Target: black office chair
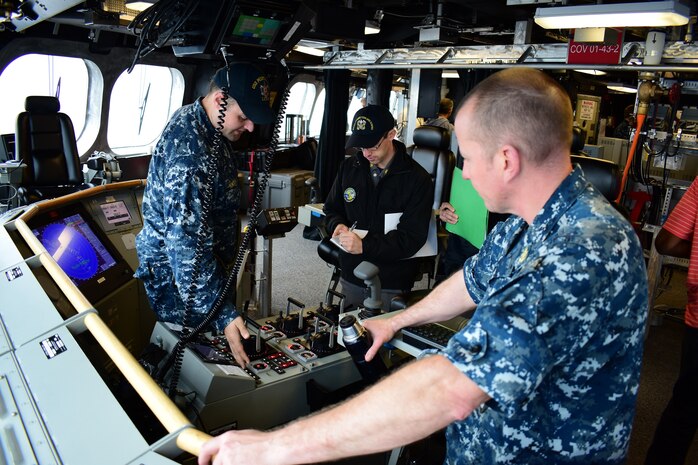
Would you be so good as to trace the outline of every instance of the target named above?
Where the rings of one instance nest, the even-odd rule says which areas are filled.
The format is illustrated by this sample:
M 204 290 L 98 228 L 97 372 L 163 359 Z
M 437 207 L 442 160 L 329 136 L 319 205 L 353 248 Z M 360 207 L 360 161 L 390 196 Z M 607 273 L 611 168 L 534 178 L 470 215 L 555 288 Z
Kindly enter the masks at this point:
M 573 134 L 571 148 L 571 160 L 573 164 L 579 164 L 582 169 L 587 180 L 599 190 L 605 197 L 610 202 L 618 208 L 615 204 L 615 200 L 618 196 L 621 185 L 621 171 L 619 166 L 614 162 L 607 160 L 598 158 L 590 157 L 583 151 L 586 140 L 586 130 L 575 126 L 573 129 Z
M 576 155 L 572 155 L 571 160 L 573 164 L 579 164 L 583 171 L 586 178 L 596 189 L 600 191 L 608 201 L 615 205 L 615 201 L 620 190 L 621 171 L 618 165 L 612 161 L 585 156 Z
M 328 287 L 328 291 L 336 292 L 337 287 L 341 276 L 340 259 L 340 249 L 335 244 L 330 241 L 331 237 L 328 235 L 321 239 L 317 247 L 317 252 L 320 258 L 333 268 Z
M 574 126 L 572 135 L 571 152 L 574 155 L 587 155 L 584 151 L 584 147 L 586 144 L 586 139 L 587 131 L 578 126 Z
M 68 115 L 59 112 L 60 104 L 56 97 L 42 96 L 28 96 L 25 102 L 25 111 L 18 115 L 15 134 L 16 146 L 15 158 L 26 164 L 19 190 L 20 203 L 27 204 L 45 199 L 54 198 L 90 187 L 84 180 L 79 160 L 73 125 Z
M 408 152 L 430 175 L 434 184 L 434 195 L 432 210 L 437 212 L 442 202 L 449 200 L 453 173 L 456 162 L 456 157 L 450 149 L 451 139 L 451 132 L 446 128 L 431 126 L 422 126 L 415 129 L 413 136 L 414 145 L 408 148 Z M 435 277 L 439 256 L 445 249 L 448 233 L 438 221 L 437 233 L 438 245 L 437 255 L 430 257 L 425 257 L 420 268 L 420 276 L 426 272 L 430 280 Z

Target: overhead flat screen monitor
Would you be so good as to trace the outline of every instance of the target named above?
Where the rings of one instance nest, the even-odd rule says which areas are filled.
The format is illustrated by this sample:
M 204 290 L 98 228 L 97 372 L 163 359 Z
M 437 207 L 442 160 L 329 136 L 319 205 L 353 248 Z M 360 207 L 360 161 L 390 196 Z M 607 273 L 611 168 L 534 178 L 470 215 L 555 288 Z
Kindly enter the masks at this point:
M 271 45 L 275 39 L 283 22 L 279 20 L 275 19 L 258 16 L 244 15 L 239 16 L 234 26 L 230 35 L 236 42 L 248 44 L 252 45 L 267 46 Z
M 80 204 L 73 204 L 41 215 L 30 221 L 30 226 L 35 235 L 61 268 L 88 300 L 95 303 L 124 284 L 132 278 L 133 272 L 85 210 Z M 116 222 L 123 217 L 123 212 L 118 208 L 111 207 L 108 214 Z

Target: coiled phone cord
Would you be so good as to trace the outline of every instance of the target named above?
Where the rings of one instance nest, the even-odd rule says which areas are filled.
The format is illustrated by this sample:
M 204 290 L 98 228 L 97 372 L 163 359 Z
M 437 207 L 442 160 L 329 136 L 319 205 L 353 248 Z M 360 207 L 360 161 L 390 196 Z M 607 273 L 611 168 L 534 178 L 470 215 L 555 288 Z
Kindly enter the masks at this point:
M 241 269 L 245 258 L 245 253 L 248 249 L 257 224 L 257 218 L 269 178 L 273 157 L 279 142 L 282 119 L 286 109 L 290 93 L 287 87 L 282 97 L 274 126 L 269 148 L 265 152 L 265 162 L 261 177 L 258 181 L 254 202 L 248 212 L 249 219 L 248 226 L 243 235 L 231 272 L 208 314 L 192 331 L 184 330 L 171 355 L 158 373 L 157 380 L 161 381 L 171 366 L 172 372 L 167 394 L 171 397 L 175 394 L 181 371 L 184 347 L 216 318 L 233 284 L 237 282 L 237 276 Z M 224 100 L 219 113 L 217 124 L 217 133 L 214 141 L 213 154 L 219 154 L 223 140 L 221 131 L 223 126 L 225 112 L 225 108 L 223 104 L 227 105 L 228 89 L 224 87 Z M 208 196 L 202 199 L 202 228 L 207 227 L 211 204 L 211 189 Z M 188 317 L 193 311 L 193 291 L 185 308 L 185 314 L 183 320 L 188 322 Z M 210 168 L 215 168 L 216 157 L 210 157 L 207 161 Z M 200 235 L 197 239 L 197 251 L 202 255 L 203 244 L 199 244 Z M 195 269 L 199 268 L 201 256 L 197 257 L 195 251 Z M 193 279 L 190 291 L 195 289 L 195 283 Z M 287 83 L 291 78 L 287 67 Z M 215 171 L 210 170 L 209 177 Z M 199 269 L 196 278 L 200 273 Z
M 187 298 L 184 303 L 185 309 L 182 320 L 182 332 L 180 340 L 175 346 L 170 357 L 171 363 L 173 370 L 168 390 L 168 394 L 171 398 L 175 392 L 179 379 L 184 351 L 183 340 L 188 340 L 190 320 L 194 310 L 194 298 L 201 273 L 201 265 L 203 261 L 204 247 L 211 229 L 209 224 L 213 195 L 213 182 L 216 171 L 218 158 L 223 149 L 223 136 L 222 132 L 229 98 L 228 87 L 223 87 L 223 95 L 218 112 L 216 131 L 210 156 L 206 157 L 205 164 L 206 168 L 205 181 L 200 184 L 201 196 L 201 219 L 197 236 L 193 259 L 193 267 L 187 292 Z

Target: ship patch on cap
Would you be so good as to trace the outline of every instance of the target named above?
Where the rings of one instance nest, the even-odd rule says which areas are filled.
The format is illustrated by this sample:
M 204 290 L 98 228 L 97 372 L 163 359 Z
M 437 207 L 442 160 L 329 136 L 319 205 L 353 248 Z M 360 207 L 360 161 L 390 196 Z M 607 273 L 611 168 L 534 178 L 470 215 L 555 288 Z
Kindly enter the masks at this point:
M 262 101 L 269 102 L 270 98 L 269 85 L 265 76 L 261 75 L 252 83 L 252 90 L 256 90 L 259 86 L 259 90 Z
M 388 132 L 395 127 L 395 121 L 388 108 L 378 105 L 369 105 L 355 112 L 351 125 L 352 129 L 352 133 L 346 143 L 345 148 L 355 147 L 356 148 L 366 148 L 376 146 L 382 137 L 385 137 Z
M 354 123 L 353 131 L 363 131 L 367 130 L 374 131 L 374 125 L 373 121 L 369 118 L 364 116 L 359 116 Z

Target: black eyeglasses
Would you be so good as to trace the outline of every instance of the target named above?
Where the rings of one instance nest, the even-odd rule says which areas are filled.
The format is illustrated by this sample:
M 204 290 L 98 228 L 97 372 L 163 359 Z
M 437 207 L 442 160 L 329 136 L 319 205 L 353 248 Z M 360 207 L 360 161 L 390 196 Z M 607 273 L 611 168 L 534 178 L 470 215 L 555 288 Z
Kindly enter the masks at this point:
M 369 151 L 371 152 L 377 150 L 387 136 L 390 131 L 388 131 L 381 137 L 376 145 L 370 148 L 366 148 L 358 147 L 359 150 L 364 151 Z

